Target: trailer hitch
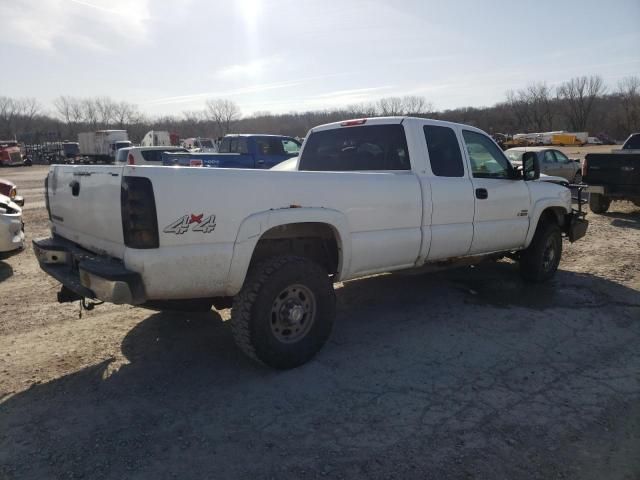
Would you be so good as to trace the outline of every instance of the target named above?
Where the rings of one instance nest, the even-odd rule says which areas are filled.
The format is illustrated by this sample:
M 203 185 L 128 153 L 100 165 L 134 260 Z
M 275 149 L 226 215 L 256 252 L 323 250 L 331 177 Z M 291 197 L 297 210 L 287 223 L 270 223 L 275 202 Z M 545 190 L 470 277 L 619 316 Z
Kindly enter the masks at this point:
M 95 302 L 75 293 L 74 291 L 70 289 L 63 285 L 61 289 L 57 295 L 57 299 L 59 303 L 68 303 L 70 302 L 79 301 L 79 318 L 82 318 L 82 314 L 83 310 L 90 311 L 96 307 L 104 303 L 103 301 Z

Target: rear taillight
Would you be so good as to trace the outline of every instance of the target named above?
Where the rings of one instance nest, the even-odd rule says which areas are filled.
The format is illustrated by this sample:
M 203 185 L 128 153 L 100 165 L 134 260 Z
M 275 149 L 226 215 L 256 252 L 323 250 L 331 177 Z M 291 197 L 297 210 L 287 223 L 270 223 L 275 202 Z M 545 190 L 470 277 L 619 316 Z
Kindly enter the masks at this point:
M 159 237 L 154 193 L 151 181 L 147 178 L 125 176 L 122 181 L 121 188 L 121 211 L 124 242 L 127 247 L 139 249 L 159 248 Z
M 128 164 L 131 165 L 135 165 L 135 161 L 134 157 L 131 153 L 129 154 L 128 155 Z
M 588 163 L 586 156 L 582 164 L 582 175 L 583 179 L 587 176 L 588 164 Z
M 49 220 L 51 221 L 52 220 L 50 207 L 49 198 L 49 193 L 48 189 L 49 183 L 49 176 L 47 175 L 44 182 L 45 192 L 44 197 L 46 210 L 47 210 Z

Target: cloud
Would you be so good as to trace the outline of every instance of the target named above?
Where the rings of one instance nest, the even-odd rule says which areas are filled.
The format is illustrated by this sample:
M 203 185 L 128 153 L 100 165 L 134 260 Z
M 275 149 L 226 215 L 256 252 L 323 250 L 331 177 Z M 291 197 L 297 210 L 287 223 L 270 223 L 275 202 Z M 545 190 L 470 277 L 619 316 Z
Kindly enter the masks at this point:
M 252 85 L 232 90 L 226 90 L 212 91 L 186 95 L 159 98 L 142 103 L 145 105 L 154 105 L 188 103 L 193 101 L 210 97 L 227 97 L 251 93 L 256 93 L 299 85 L 303 82 L 295 79 L 291 81 L 277 82 L 272 83 Z
M 224 67 L 214 74 L 214 78 L 225 79 L 234 79 L 238 77 L 252 77 L 261 75 L 270 67 L 277 66 L 283 62 L 283 58 L 278 55 L 274 55 L 267 58 L 259 59 L 242 64 L 235 64 Z
M 0 16 L 3 20 L 3 41 L 39 50 L 56 51 L 62 47 L 72 46 L 96 51 L 110 51 L 115 39 L 125 39 L 129 41 L 143 41 L 148 33 L 147 25 L 150 18 L 149 9 L 149 0 L 90 0 L 25 0 L 19 1 L 0 2 Z

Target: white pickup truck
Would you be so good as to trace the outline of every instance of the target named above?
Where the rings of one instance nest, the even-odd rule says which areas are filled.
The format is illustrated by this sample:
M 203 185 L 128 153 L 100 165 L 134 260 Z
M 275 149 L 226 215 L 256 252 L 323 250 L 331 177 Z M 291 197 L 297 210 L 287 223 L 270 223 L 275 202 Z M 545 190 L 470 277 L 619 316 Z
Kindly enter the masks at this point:
M 480 129 L 464 125 L 407 117 L 391 117 L 348 121 L 315 127 L 309 132 L 294 171 L 278 171 L 142 166 L 52 166 L 46 181 L 46 196 L 52 236 L 34 241 L 34 249 L 42 269 L 63 283 L 59 301 L 90 299 L 160 308 L 201 305 L 207 309 L 232 304 L 231 327 L 238 346 L 252 358 L 275 368 L 291 368 L 309 361 L 330 335 L 335 314 L 334 282 L 390 271 L 477 262 L 489 256 L 518 259 L 524 279 L 544 282 L 556 272 L 561 256 L 563 235 L 573 242 L 586 234 L 587 221 L 572 209 L 570 189 L 540 180 L 536 156 L 524 157 L 524 173 L 515 170 L 495 142 Z

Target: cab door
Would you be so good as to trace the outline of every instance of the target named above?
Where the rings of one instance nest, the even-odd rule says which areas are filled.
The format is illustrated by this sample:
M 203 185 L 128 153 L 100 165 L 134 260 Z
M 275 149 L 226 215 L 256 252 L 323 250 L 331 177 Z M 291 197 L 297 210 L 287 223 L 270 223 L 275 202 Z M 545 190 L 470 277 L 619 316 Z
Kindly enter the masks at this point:
M 525 181 L 520 179 L 502 151 L 489 137 L 480 132 L 463 129 L 462 133 L 466 148 L 466 153 L 471 170 L 475 209 L 473 223 L 473 238 L 469 254 L 475 254 L 514 249 L 524 246 L 529 224 L 530 193 Z
M 432 209 L 431 214 L 431 238 L 427 257 L 428 261 L 467 255 L 471 246 L 473 235 L 474 201 L 473 188 L 469 171 L 463 156 L 459 139 L 454 129 L 449 126 L 427 124 L 422 127 L 427 146 L 428 164 L 431 171 L 430 184 Z

